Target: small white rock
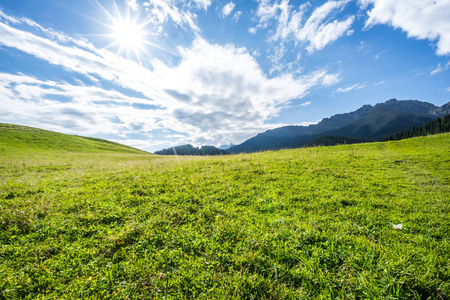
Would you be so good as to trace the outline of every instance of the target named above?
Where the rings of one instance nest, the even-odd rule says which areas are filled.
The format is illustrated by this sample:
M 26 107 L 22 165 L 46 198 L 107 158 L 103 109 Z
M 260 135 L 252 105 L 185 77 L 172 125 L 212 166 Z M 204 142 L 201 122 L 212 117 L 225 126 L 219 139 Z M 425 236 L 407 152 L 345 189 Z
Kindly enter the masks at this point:
M 395 228 L 393 229 L 402 230 L 402 223 L 399 224 L 395 225 L 397 224 L 393 224 L 391 225 Z

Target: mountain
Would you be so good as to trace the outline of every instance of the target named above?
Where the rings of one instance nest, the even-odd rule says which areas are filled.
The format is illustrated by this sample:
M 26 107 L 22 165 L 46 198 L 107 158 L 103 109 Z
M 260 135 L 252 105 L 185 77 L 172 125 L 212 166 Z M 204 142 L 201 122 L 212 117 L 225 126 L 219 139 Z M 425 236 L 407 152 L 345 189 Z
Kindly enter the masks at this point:
M 234 144 L 231 144 L 227 145 L 222 145 L 217 148 L 221 150 L 226 150 L 234 146 Z
M 101 139 L 88 137 L 77 136 L 59 133 L 41 129 L 18 125 L 0 123 L 0 153 L 11 152 L 18 152 L 57 151 L 84 152 L 107 152 L 124 153 L 147 154 L 147 152 L 117 143 Z
M 420 126 L 434 119 L 433 117 L 419 116 L 402 112 L 385 107 L 377 107 L 368 114 L 354 123 L 332 131 L 328 131 L 328 134 L 345 136 L 349 137 L 371 139 L 375 139 L 384 137 L 393 133 L 411 128 L 413 126 Z
M 185 144 L 187 145 L 183 145 L 164 149 L 154 152 L 155 154 L 162 155 L 197 155 L 201 156 L 216 155 L 226 155 L 229 153 L 224 150 L 219 149 L 213 146 L 207 146 L 195 147 L 189 144 Z
M 320 137 L 325 135 L 329 135 L 368 140 L 373 140 L 383 138 L 402 130 L 410 129 L 413 126 L 420 126 L 427 122 L 444 115 L 450 113 L 450 102 L 440 107 L 433 105 L 433 104 L 416 100 L 403 100 L 391 99 L 383 103 L 376 104 L 375 106 L 365 105 L 355 111 L 347 113 L 335 115 L 329 118 L 325 118 L 317 124 L 306 126 L 286 126 L 267 131 L 247 140 L 241 144 L 234 146 L 227 150 L 229 153 L 252 152 L 267 150 L 274 150 L 286 148 L 295 148 L 302 147 L 313 142 Z
M 450 132 L 450 114 L 447 114 L 442 117 L 443 118 L 439 117 L 432 121 L 428 122 L 421 126 L 413 126 L 405 130 L 400 131 L 395 134 L 389 136 L 379 140 L 380 142 L 385 141 L 390 141 L 423 136 L 439 134 L 446 133 Z M 348 144 L 363 143 L 370 142 L 363 139 L 344 137 L 346 136 L 325 135 L 318 138 L 311 143 L 305 146 L 307 147 L 330 146 Z M 392 124 L 395 128 L 399 128 L 405 124 L 403 123 Z

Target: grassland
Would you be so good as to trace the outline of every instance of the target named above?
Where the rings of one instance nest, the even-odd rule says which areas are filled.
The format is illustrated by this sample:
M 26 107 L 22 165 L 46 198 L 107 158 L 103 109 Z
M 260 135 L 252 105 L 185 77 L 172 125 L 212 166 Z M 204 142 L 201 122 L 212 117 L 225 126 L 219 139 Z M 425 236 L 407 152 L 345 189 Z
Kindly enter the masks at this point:
M 43 142 L 35 135 L 36 143 L 11 143 L 12 130 L 2 130 L 10 136 L 0 133 L 0 299 L 60 299 L 64 298 L 95 299 L 415 299 L 450 299 L 450 133 L 393 142 L 315 148 L 214 157 L 162 157 L 156 155 L 94 149 L 97 144 L 79 151 L 45 146 L 37 150 L 35 145 Z M 395 230 L 391 224 L 403 223 L 403 230 Z
M 8 156 L 12 153 L 26 155 L 37 153 L 41 154 L 49 151 L 68 152 L 99 153 L 99 152 L 108 153 L 112 152 L 121 153 L 129 153 L 142 154 L 146 152 L 110 141 L 94 138 L 69 135 L 30 127 L 11 124 L 0 123 L 0 153 L 3 156 Z

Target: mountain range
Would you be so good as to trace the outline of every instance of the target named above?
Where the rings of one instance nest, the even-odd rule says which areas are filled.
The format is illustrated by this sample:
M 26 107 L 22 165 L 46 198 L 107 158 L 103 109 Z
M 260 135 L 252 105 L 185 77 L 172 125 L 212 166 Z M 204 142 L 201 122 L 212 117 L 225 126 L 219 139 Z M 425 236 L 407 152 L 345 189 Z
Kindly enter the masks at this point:
M 268 150 L 274 150 L 303 147 L 313 142 L 317 139 L 323 136 L 341 136 L 354 139 L 377 140 L 385 138 L 400 131 L 411 129 L 414 126 L 421 126 L 426 123 L 450 113 L 450 102 L 439 107 L 429 103 L 416 100 L 404 100 L 390 99 L 388 101 L 374 105 L 365 105 L 355 111 L 347 113 L 335 115 L 329 118 L 325 118 L 316 124 L 307 126 L 286 126 L 266 131 L 255 136 L 238 145 L 233 146 L 226 150 L 230 153 L 253 152 Z

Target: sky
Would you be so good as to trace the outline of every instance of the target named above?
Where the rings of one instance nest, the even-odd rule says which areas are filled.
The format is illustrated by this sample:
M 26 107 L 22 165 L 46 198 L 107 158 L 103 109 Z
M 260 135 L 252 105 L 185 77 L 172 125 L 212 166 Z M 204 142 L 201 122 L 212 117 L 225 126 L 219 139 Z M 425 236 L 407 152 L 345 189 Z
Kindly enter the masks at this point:
M 261 132 L 286 125 L 310 125 L 335 114 L 353 111 L 366 104 L 372 105 L 391 99 L 416 99 L 440 106 L 450 101 L 450 0 L 338 0 L 334 1 L 252 0 L 216 1 L 212 0 L 0 0 L 0 122 L 31 126 L 71 134 L 103 138 L 152 152 L 160 149 L 183 144 L 210 145 L 238 144 Z

